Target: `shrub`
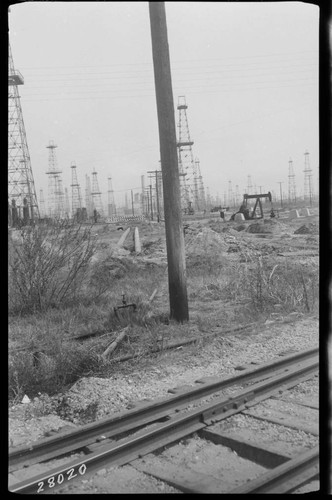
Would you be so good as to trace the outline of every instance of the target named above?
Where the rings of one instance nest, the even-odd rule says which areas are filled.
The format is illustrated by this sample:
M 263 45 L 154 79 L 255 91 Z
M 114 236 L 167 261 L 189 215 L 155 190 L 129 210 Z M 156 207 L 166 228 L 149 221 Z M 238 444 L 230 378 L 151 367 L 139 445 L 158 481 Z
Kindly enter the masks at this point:
M 258 257 L 254 264 L 249 263 L 238 268 L 237 272 L 238 276 L 233 278 L 225 287 L 224 292 L 228 297 L 240 299 L 246 299 L 252 306 L 256 310 L 262 312 L 269 312 L 274 310 L 275 305 L 281 305 L 284 310 L 288 312 L 298 310 L 306 312 L 313 311 L 318 301 L 318 264 L 313 261 L 307 265 L 296 263 L 286 263 L 273 264 L 262 257 Z
M 92 371 L 96 371 L 100 363 L 98 356 L 83 345 L 79 345 L 76 343 L 65 343 L 59 342 L 57 346 L 53 342 L 52 357 L 45 353 L 34 353 L 27 351 L 18 352 L 10 356 L 8 376 L 9 399 L 20 401 L 25 393 L 31 398 L 40 392 L 49 394 L 53 394 L 63 389 L 63 387 L 78 380 L 82 376 L 90 375 Z
M 88 264 L 95 250 L 95 239 L 92 237 L 90 227 L 83 229 L 78 225 L 74 225 L 67 221 L 58 221 L 46 226 L 39 225 L 23 227 L 20 231 L 21 243 L 10 241 L 11 249 L 9 261 L 9 312 L 16 312 L 31 313 L 37 310 L 44 310 L 51 306 L 57 306 L 75 298 L 79 293 L 82 287 Z

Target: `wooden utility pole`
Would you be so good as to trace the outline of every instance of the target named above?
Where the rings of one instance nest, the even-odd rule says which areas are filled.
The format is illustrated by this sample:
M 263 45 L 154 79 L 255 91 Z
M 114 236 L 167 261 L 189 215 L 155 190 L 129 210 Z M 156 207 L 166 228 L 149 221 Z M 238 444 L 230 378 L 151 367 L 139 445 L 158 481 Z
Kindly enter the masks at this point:
M 150 208 L 151 216 L 151 220 L 153 220 L 153 210 L 152 195 L 152 187 L 151 183 L 149 187 L 150 189 Z
M 170 307 L 170 317 L 179 322 L 189 321 L 186 278 L 184 238 L 182 220 L 176 134 L 175 119 L 167 32 L 165 2 L 149 2 L 149 6 L 153 59 L 156 97 L 159 130 L 160 154 L 162 169 L 166 238 Z

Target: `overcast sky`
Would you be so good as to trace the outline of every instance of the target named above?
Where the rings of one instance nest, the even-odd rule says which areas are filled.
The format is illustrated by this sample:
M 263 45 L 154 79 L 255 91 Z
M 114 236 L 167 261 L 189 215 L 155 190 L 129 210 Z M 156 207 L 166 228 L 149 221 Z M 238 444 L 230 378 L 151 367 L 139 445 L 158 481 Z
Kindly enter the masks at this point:
M 199 161 L 205 187 L 209 188 L 210 194 L 223 196 L 231 180 L 233 189 L 238 185 L 241 194 L 245 191 L 250 174 L 252 184 L 279 195 L 280 181 L 287 196 L 289 159 L 293 160 L 297 193 L 304 192 L 304 152 L 308 150 L 312 170 L 314 191 L 318 189 L 318 7 L 300 2 L 263 3 L 201 2 L 165 2 L 176 122 L 178 118 L 176 107 L 179 96 L 185 96 L 188 107 L 187 114 L 194 155 Z M 56 150 L 58 166 L 62 168 L 64 185 L 70 191 L 72 161 L 76 163 L 78 179 L 84 195 L 85 175 L 97 170 L 100 189 L 106 196 L 110 176 L 118 203 L 123 198 L 125 190 L 140 188 L 141 176 L 159 167 L 159 143 L 148 2 L 29 2 L 12 5 L 9 15 L 9 36 L 15 68 L 24 75 L 24 85 L 19 88 L 27 138 L 37 195 L 42 188 L 47 199 L 48 144 L 51 139 L 59 146 Z

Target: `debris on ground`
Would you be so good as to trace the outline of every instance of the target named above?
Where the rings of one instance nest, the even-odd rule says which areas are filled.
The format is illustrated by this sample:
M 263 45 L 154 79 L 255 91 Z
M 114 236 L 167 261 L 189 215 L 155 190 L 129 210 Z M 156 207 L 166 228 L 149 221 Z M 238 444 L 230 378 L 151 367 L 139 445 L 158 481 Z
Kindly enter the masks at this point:
M 318 234 L 318 228 L 316 224 L 312 223 L 307 223 L 303 225 L 296 230 L 295 229 L 294 234 Z

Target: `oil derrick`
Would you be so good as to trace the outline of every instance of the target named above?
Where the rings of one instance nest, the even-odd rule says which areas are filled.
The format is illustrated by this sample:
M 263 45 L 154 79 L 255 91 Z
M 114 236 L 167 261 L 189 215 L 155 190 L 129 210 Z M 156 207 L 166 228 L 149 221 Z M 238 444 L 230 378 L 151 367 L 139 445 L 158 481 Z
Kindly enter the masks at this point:
M 114 193 L 112 185 L 112 179 L 110 176 L 108 179 L 108 216 L 111 217 L 114 215 L 116 215 L 116 210 L 114 198 Z
M 247 190 L 247 194 L 250 194 L 248 195 L 252 194 L 252 184 L 251 175 L 248 175 L 248 181 Z
M 23 77 L 19 71 L 14 69 L 13 61 L 10 44 L 9 43 L 8 78 L 8 181 L 8 196 L 15 213 L 14 214 L 15 223 L 18 222 L 18 218 L 24 218 L 25 222 L 32 221 L 40 216 L 37 200 L 26 134 L 19 94 L 18 89 L 18 85 L 23 85 L 24 81 Z
M 233 197 L 232 182 L 230 181 L 228 181 L 228 202 L 227 204 L 230 208 L 234 203 Z
M 240 198 L 239 187 L 237 184 L 235 187 L 235 205 L 233 206 L 238 206 L 239 204 Z
M 39 203 L 40 209 L 40 217 L 46 217 L 46 213 L 45 202 L 44 198 L 43 189 L 40 189 Z
M 55 149 L 58 145 L 55 145 L 53 140 L 50 140 L 49 145 L 45 147 L 49 148 L 49 167 L 46 173 L 48 176 L 48 213 L 50 217 L 62 217 L 64 210 L 64 199 L 62 191 L 62 185 L 60 177 L 61 171 L 57 165 L 57 161 L 55 153 Z
M 101 193 L 99 188 L 97 176 L 97 172 L 94 170 L 92 173 L 92 185 L 91 194 L 93 206 L 93 210 L 95 211 L 96 210 L 98 215 L 102 218 L 104 214 L 103 209 L 101 197 Z
M 55 189 L 57 208 L 57 213 L 59 218 L 63 218 L 66 217 L 65 200 L 65 195 L 63 187 L 62 179 L 60 175 L 56 176 L 56 191 Z
M 72 191 L 72 216 L 79 221 L 81 212 L 82 206 L 82 202 L 81 195 L 80 186 L 78 182 L 75 162 L 72 162 L 71 166 L 72 172 L 72 181 L 71 185 Z
M 289 161 L 288 188 L 288 199 L 289 203 L 296 202 L 296 194 L 295 177 L 292 159 L 289 160 Z
M 179 120 L 178 124 L 179 130 L 179 139 L 177 143 L 178 151 L 179 173 L 180 179 L 181 201 L 182 209 L 187 210 L 192 202 L 197 209 L 197 200 L 195 196 L 197 192 L 195 194 L 194 186 L 191 185 L 197 176 L 195 170 L 195 165 L 192 150 L 192 146 L 194 143 L 190 138 L 189 129 L 186 111 L 188 107 L 184 96 L 180 96 L 178 100 Z M 192 191 L 194 191 L 194 200 L 193 195 Z
M 304 175 L 305 173 L 304 180 L 304 201 L 309 202 L 311 206 L 312 202 L 312 169 L 310 168 L 309 157 L 309 153 L 307 150 L 304 154 L 305 158 L 305 162 Z
M 207 210 L 210 210 L 212 206 L 212 202 L 210 192 L 208 186 L 206 189 L 206 204 Z
M 204 210 L 206 209 L 206 205 L 205 192 L 203 180 L 201 173 L 200 167 L 200 163 L 198 158 L 196 158 L 195 161 L 195 167 L 197 178 L 198 199 L 199 203 L 199 208 L 200 210 Z
M 69 199 L 68 190 L 69 189 L 65 188 L 65 214 L 66 218 L 69 218 L 70 214 L 70 206 Z
M 90 217 L 92 216 L 93 212 L 93 205 L 91 191 L 91 181 L 89 176 L 87 174 L 86 177 L 86 183 L 85 196 L 86 206 L 87 216 Z

